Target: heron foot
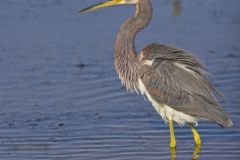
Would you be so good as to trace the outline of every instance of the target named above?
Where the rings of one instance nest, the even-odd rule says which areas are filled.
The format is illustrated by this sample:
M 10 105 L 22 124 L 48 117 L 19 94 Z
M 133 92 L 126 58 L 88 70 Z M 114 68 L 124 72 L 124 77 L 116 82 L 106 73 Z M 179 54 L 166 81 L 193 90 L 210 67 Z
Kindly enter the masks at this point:
M 176 148 L 176 141 L 171 139 L 170 146 L 170 148 Z
M 189 126 L 191 127 L 192 133 L 194 137 L 195 144 L 198 146 L 202 145 L 201 144 L 201 140 L 200 135 L 197 131 L 193 124 L 190 123 Z
M 170 148 L 176 148 L 176 141 L 175 137 L 174 130 L 173 120 L 169 120 L 169 124 L 170 134 Z

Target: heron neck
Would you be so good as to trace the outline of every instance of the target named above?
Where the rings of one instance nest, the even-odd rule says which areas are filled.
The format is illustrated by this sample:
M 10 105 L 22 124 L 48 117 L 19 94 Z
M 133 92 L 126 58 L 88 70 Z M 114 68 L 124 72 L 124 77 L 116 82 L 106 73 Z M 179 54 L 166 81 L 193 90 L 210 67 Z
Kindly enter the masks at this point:
M 117 34 L 115 46 L 115 67 L 120 78 L 122 82 L 126 85 L 127 89 L 134 91 L 138 91 L 137 86 L 135 86 L 137 79 L 137 74 L 139 66 L 139 62 L 137 59 L 137 53 L 135 47 L 135 38 L 137 33 L 146 27 L 150 23 L 152 15 L 152 8 L 150 0 L 146 0 L 142 1 L 138 1 L 140 2 L 136 5 L 136 10 L 135 15 L 129 18 L 121 27 Z

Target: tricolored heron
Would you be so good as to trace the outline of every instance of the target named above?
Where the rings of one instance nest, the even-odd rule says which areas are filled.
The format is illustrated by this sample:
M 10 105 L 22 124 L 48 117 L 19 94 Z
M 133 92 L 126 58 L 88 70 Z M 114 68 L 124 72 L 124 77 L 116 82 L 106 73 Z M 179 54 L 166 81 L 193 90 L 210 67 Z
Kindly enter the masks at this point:
M 115 46 L 115 67 L 121 81 L 125 85 L 127 89 L 146 96 L 156 110 L 166 122 L 168 122 L 170 130 L 170 148 L 176 148 L 176 142 L 174 132 L 173 122 L 177 122 L 180 126 L 186 123 L 191 127 L 196 145 L 200 145 L 201 141 L 200 136 L 195 127 L 195 125 L 200 120 L 210 120 L 215 122 L 224 127 L 228 127 L 232 126 L 232 122 L 215 97 L 216 94 L 221 94 L 208 78 L 208 74 L 204 67 L 192 53 L 167 45 L 154 43 L 143 48 L 139 54 L 136 53 L 134 41 L 137 33 L 147 27 L 151 20 L 152 16 L 152 6 L 150 0 L 110 0 L 85 8 L 79 12 L 82 13 L 110 6 L 124 4 L 134 4 L 136 7 L 135 15 L 129 18 L 121 27 L 117 34 Z

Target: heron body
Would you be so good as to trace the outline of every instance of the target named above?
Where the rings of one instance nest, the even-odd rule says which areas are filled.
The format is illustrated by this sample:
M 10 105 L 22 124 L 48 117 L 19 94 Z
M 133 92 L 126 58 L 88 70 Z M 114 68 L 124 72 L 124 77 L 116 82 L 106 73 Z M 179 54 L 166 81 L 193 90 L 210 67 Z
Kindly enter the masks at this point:
M 140 53 L 137 54 L 134 41 L 137 33 L 148 26 L 151 20 L 153 8 L 152 10 L 151 0 L 110 0 L 81 10 L 81 12 L 85 12 L 113 5 L 124 4 L 132 4 L 136 5 L 136 10 L 135 15 L 129 18 L 120 28 L 117 34 L 115 46 L 115 67 L 121 81 L 126 87 L 129 90 L 146 96 L 156 110 L 164 120 L 164 121 L 169 123 L 170 131 L 170 147 L 176 147 L 176 143 L 173 126 L 173 122 L 176 122 L 181 125 L 188 123 L 192 129 L 196 145 L 202 144 L 201 143 L 200 137 L 193 124 L 195 124 L 200 120 L 210 120 L 215 122 L 224 127 L 229 127 L 233 124 L 227 114 L 219 104 L 214 95 L 220 93 L 214 86 L 208 78 L 208 74 L 204 67 L 194 55 L 189 52 L 168 45 L 158 44 L 151 44 L 142 49 Z

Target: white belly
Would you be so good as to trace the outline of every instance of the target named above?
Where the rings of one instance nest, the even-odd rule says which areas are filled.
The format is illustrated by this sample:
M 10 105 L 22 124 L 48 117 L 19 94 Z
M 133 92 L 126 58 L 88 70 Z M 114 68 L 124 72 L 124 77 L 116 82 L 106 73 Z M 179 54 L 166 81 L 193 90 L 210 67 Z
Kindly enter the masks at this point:
M 180 125 L 182 126 L 183 125 L 187 122 L 189 123 L 193 123 L 197 124 L 197 121 L 198 119 L 190 115 L 188 115 L 182 112 L 175 110 L 169 106 L 165 104 L 160 104 L 157 102 L 150 96 L 140 78 L 138 81 L 139 86 L 139 90 L 140 90 L 142 95 L 146 95 L 148 99 L 152 104 L 155 109 L 161 116 L 166 123 L 169 121 L 167 120 L 172 120 L 176 122 Z

